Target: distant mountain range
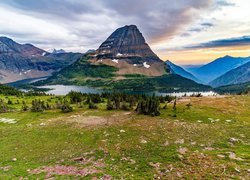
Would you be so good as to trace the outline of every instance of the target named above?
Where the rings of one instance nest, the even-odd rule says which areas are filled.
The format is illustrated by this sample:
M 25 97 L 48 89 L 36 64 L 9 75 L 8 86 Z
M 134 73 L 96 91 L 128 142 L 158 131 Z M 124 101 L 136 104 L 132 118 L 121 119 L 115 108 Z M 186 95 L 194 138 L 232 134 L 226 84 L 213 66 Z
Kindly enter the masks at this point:
M 229 71 L 221 76 L 217 78 L 211 82 L 209 84 L 214 87 L 224 86 L 226 85 L 241 84 L 250 81 L 250 60 L 249 62 L 238 67 Z
M 210 63 L 207 64 L 203 66 L 202 67 L 189 69 L 189 73 L 190 72 L 198 79 L 202 82 L 206 84 L 208 84 L 212 81 L 221 76 L 229 71 L 238 67 L 250 61 L 250 57 L 242 58 L 244 57 L 238 57 L 224 56 L 226 57 L 219 58 Z
M 193 76 L 180 67 L 177 66 L 170 62 L 166 63 L 163 61 L 154 53 L 146 42 L 142 34 L 135 25 L 120 27 L 112 33 L 100 46 L 96 51 L 92 50 L 85 54 L 82 58 L 71 65 L 65 68 L 46 80 L 36 84 L 56 84 L 60 83 L 65 84 L 69 84 L 86 85 L 111 89 L 122 90 L 149 91 L 155 90 L 164 91 L 168 91 L 203 90 L 210 89 L 210 87 L 199 84 L 190 79 L 198 80 Z
M 51 75 L 54 72 L 58 71 L 63 68 L 74 62 L 82 56 L 80 53 L 49 53 L 41 49 L 36 47 L 31 44 L 20 44 L 7 37 L 0 37 L 0 83 L 6 83 L 24 79 L 31 78 L 35 78 L 47 76 Z
M 65 53 L 67 52 L 62 49 L 56 50 L 58 49 L 53 49 L 51 53 L 54 54 L 58 54 Z

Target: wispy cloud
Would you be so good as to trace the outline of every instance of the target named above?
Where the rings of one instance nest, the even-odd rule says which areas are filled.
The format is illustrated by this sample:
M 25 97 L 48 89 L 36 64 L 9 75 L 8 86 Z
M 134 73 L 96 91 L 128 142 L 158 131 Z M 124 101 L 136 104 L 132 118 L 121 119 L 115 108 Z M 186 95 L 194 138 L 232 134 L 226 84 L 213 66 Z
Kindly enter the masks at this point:
M 184 47 L 184 49 L 198 49 L 211 48 L 224 47 L 239 46 L 243 46 L 250 45 L 250 36 L 243 36 L 241 37 L 237 37 L 225 39 L 221 39 L 207 42 L 194 45 Z

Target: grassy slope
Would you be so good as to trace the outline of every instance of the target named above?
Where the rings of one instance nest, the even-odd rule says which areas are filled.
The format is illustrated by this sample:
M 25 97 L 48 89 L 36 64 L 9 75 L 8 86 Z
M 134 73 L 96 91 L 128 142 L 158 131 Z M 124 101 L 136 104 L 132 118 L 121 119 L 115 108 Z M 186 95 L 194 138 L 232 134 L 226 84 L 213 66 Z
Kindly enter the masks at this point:
M 105 104 L 99 104 L 99 110 L 88 110 L 87 107 L 79 109 L 75 106 L 75 111 L 69 114 L 63 114 L 58 111 L 47 111 L 43 113 L 19 112 L 0 114 L 0 117 L 14 118 L 19 122 L 15 124 L 6 124 L 0 123 L 0 167 L 5 167 L 10 166 L 9 170 L 5 171 L 0 168 L 0 179 L 19 179 L 20 177 L 37 178 L 44 178 L 46 174 L 32 175 L 27 171 L 44 166 L 54 166 L 58 164 L 67 166 L 71 165 L 80 168 L 85 168 L 94 165 L 88 165 L 73 161 L 72 159 L 80 156 L 93 158 L 104 162 L 105 167 L 99 167 L 101 172 L 92 176 L 102 177 L 105 173 L 116 179 L 124 178 L 137 179 L 153 178 L 159 176 L 163 178 L 182 177 L 203 179 L 210 178 L 248 177 L 247 169 L 249 169 L 250 157 L 249 144 L 250 118 L 250 112 L 248 108 L 250 105 L 250 96 L 233 96 L 222 98 L 191 98 L 192 106 L 190 110 L 186 108 L 187 102 L 177 102 L 177 118 L 172 117 L 173 112 L 170 104 L 167 110 L 161 110 L 162 115 L 158 117 L 141 116 L 121 111 L 105 111 Z M 109 119 L 113 117 L 115 121 L 105 125 L 104 124 L 87 127 L 82 126 L 81 122 L 75 123 L 71 120 L 80 115 L 81 115 L 83 123 L 86 117 L 97 117 Z M 234 152 L 236 156 L 242 158 L 242 161 L 233 160 L 228 158 L 229 152 Z M 177 152 L 180 147 L 185 147 L 189 150 L 185 154 L 181 155 Z M 231 137 L 239 139 L 239 142 L 229 143 Z M 42 97 L 43 100 L 50 99 L 54 103 L 55 97 Z M 207 118 L 220 119 L 220 121 L 213 123 Z M 115 122 L 124 118 L 128 118 L 125 122 L 115 123 Z M 67 178 L 75 178 L 72 176 L 61 176 L 57 175 L 56 177 Z M 175 141 L 185 140 L 183 144 L 176 144 Z M 30 103 L 34 97 L 29 97 L 26 101 Z M 218 154 L 225 155 L 225 158 L 218 158 Z M 14 109 L 20 109 L 19 105 L 13 105 Z M 12 101 L 16 102 L 16 97 L 11 97 Z M 140 143 L 143 139 L 148 143 Z M 45 123 L 45 126 L 41 126 L 40 123 Z M 87 176 L 86 179 L 91 179 L 91 176 Z M 229 118 L 232 122 L 226 122 Z M 163 145 L 168 141 L 169 145 Z M 158 166 L 152 164 L 160 163 Z M 209 150 L 208 147 L 215 148 Z M 12 160 L 17 157 L 17 161 Z M 203 122 L 196 122 L 199 120 Z M 119 132 L 123 130 L 126 132 Z

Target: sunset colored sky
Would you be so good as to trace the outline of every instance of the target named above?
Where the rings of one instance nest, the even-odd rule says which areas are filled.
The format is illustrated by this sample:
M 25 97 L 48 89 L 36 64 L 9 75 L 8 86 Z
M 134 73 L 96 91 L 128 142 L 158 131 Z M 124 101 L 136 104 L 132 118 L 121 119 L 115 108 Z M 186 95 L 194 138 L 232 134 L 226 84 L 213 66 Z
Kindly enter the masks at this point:
M 95 49 L 117 28 L 125 25 L 136 24 L 151 47 L 163 60 L 170 60 L 177 64 L 204 64 L 224 55 L 239 56 L 250 56 L 250 0 L 159 0 L 155 1 L 149 0 L 86 0 L 82 1 L 76 0 L 41 0 L 37 1 L 31 0 L 0 0 L 0 36 L 7 36 L 21 43 L 31 43 L 46 50 L 54 48 L 61 48 L 67 51 L 84 52 L 90 49 Z

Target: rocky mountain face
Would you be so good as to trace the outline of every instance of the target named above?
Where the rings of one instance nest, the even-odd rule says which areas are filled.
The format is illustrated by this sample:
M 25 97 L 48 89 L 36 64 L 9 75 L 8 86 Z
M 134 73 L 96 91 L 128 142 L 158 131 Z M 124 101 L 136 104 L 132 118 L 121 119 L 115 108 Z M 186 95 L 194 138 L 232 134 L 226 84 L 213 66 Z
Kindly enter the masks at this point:
M 167 65 L 154 53 L 146 42 L 142 34 L 139 30 L 135 25 L 127 25 L 116 30 L 106 39 L 94 53 L 91 53 L 93 58 L 89 61 L 96 65 L 104 64 L 110 66 L 116 67 L 119 71 L 115 74 L 122 76 L 126 74 L 139 74 L 147 76 L 160 76 L 169 73 L 169 69 Z
M 146 42 L 142 34 L 139 30 L 135 25 L 129 25 L 131 26 L 126 26 L 119 28 L 115 31 L 108 37 L 106 41 L 104 41 L 98 49 L 97 52 L 98 54 L 98 58 L 112 58 L 110 59 L 117 58 L 131 58 L 135 57 L 140 58 L 145 61 L 161 61 L 158 56 L 154 53 Z
M 51 54 L 41 49 L 36 47 L 31 44 L 20 44 L 7 37 L 0 37 L 0 83 L 6 83 L 24 79 L 31 78 L 35 78 L 47 76 L 51 75 L 52 72 L 58 71 L 62 68 L 74 62 L 79 58 L 80 58 L 81 54 L 74 54 L 70 53 L 68 54 L 64 54 L 60 57 L 56 57 L 59 55 Z
M 236 68 L 250 61 L 250 57 L 244 58 L 240 57 L 236 57 L 227 56 L 220 58 L 219 58 L 210 63 L 207 64 L 199 68 L 193 69 L 188 71 L 190 72 L 202 82 L 206 84 L 207 84 L 215 79 L 231 70 Z
M 228 72 L 219 77 L 213 81 L 209 83 L 211 86 L 216 87 L 229 85 L 245 83 L 250 81 L 250 62 L 249 62 L 245 64 Z
M 188 79 L 190 79 L 196 82 L 200 83 L 200 81 L 192 74 L 186 71 L 186 70 L 179 66 L 175 64 L 168 60 L 167 59 L 166 63 L 169 67 L 170 71 L 170 73 L 175 74 L 177 74 Z

